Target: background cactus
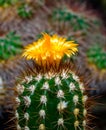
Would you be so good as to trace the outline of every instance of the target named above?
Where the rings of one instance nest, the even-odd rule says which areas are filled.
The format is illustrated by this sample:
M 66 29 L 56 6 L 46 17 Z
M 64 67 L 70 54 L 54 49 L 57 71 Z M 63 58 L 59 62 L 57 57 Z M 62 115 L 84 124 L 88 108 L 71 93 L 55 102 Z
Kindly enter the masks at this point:
M 20 5 L 17 10 L 19 16 L 23 18 L 30 18 L 32 15 L 32 9 L 28 6 L 30 5 L 24 3 Z
M 97 83 L 97 80 L 101 82 L 102 81 L 106 80 L 106 64 L 105 59 L 106 55 L 105 46 L 106 36 L 105 38 L 103 34 L 101 35 L 97 33 L 95 33 L 93 37 L 91 37 L 90 41 L 87 43 L 91 42 L 90 43 L 86 48 L 85 46 L 84 54 L 81 54 L 82 59 L 84 59 L 84 62 L 83 62 L 86 67 L 91 71 L 92 75 L 92 76 L 95 80 Z M 88 34 L 88 38 L 89 40 L 89 36 Z M 80 51 L 82 51 L 81 49 Z
M 70 10 L 69 10 L 66 8 L 58 8 L 60 9 L 55 9 L 53 12 L 52 16 L 54 21 L 56 20 L 57 21 L 65 23 L 69 23 L 71 27 L 72 26 L 74 28 L 71 28 L 75 31 L 84 29 L 85 30 L 89 28 L 90 24 L 89 20 L 84 18 L 84 17 L 75 13 Z
M 86 9 L 82 11 L 81 9 L 81 12 L 79 8 L 79 10 L 76 10 L 72 8 L 66 4 L 67 5 L 62 6 L 58 5 L 58 6 L 53 8 L 52 11 L 51 18 L 50 16 L 51 23 L 54 29 L 56 29 L 56 33 L 57 32 L 62 35 L 68 34 L 66 35 L 70 36 L 68 35 L 73 36 L 69 34 L 72 34 L 78 32 L 82 33 L 82 36 L 86 36 L 88 31 L 91 32 L 92 30 L 92 28 L 96 30 L 101 26 L 101 22 L 97 17 L 93 16 L 91 12 L 87 12 Z M 86 13 L 83 12 L 85 11 Z
M 1 0 L 0 3 L 0 9 L 1 17 L 0 21 L 2 22 L 7 21 L 7 22 L 15 19 L 15 18 L 20 21 L 20 19 L 27 19 L 31 17 L 32 15 L 32 6 L 30 6 L 30 2 L 32 1 L 28 0 L 24 0 L 20 1 L 16 0 L 8 0 L 4 1 L 6 0 Z
M 22 48 L 23 48 L 21 40 L 19 36 L 17 34 L 16 36 L 14 32 L 12 32 L 8 33 L 5 37 L 1 37 L 0 40 L 0 60 L 6 60 L 10 58 L 11 57 L 12 57 L 17 54 L 21 53 Z
M 106 49 L 102 47 L 101 44 L 96 44 L 91 47 L 89 49 L 87 54 L 88 58 L 88 62 L 92 64 L 96 65 L 97 68 L 101 70 L 102 70 L 106 69 L 106 53 L 104 49 Z
M 19 1 L 17 0 L 8 0 L 4 1 L 6 0 L 1 0 L 0 2 L 0 6 L 6 6 L 4 7 L 15 4 Z

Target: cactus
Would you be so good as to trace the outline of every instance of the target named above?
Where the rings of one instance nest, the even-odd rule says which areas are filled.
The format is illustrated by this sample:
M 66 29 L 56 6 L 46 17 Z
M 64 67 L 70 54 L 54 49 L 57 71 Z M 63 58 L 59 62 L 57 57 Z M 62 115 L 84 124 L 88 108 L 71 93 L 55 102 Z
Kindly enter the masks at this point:
M 30 64 L 28 66 L 29 70 L 22 76 L 20 82 L 19 79 L 15 88 L 14 88 L 16 96 L 14 100 L 15 100 L 15 108 L 14 106 L 15 111 L 16 125 L 11 127 L 15 127 L 15 130 L 33 130 L 37 129 L 42 130 L 77 130 L 84 130 L 86 129 L 88 124 L 87 119 L 88 115 L 87 112 L 88 108 L 86 108 L 86 106 L 88 107 L 87 102 L 88 98 L 85 92 L 84 79 L 82 82 L 81 77 L 82 76 L 79 77 L 77 72 L 73 69 L 71 62 L 65 61 L 63 63 L 62 59 L 65 55 L 69 57 L 74 54 L 78 51 L 77 46 L 78 45 L 73 42 L 75 41 L 68 41 L 64 38 L 59 37 L 56 35 L 50 36 L 47 34 L 43 34 L 43 37 L 41 38 L 36 42 L 27 46 L 23 54 L 24 58 L 25 56 L 28 60 L 32 59 L 37 62 L 36 63 L 34 62 L 32 68 Z
M 2 19 L 4 23 L 5 22 L 7 18 L 9 21 L 8 15 L 8 13 L 10 17 L 11 15 L 11 19 L 13 17 L 14 19 L 14 17 L 18 19 L 19 19 L 19 15 L 21 19 L 22 18 L 30 18 L 32 15 L 32 7 L 30 7 L 30 0 L 24 0 L 20 1 L 16 0 L 8 0 L 4 1 L 6 0 L 1 0 L 0 5 L 0 13 L 2 14 L 1 17 L 1 21 Z M 14 13 L 12 13 L 13 10 Z M 4 12 L 3 14 L 1 13 Z
M 19 1 L 17 0 L 8 0 L 4 1 L 6 0 L 1 0 L 0 2 L 0 6 L 4 6 L 4 7 L 15 4 Z
M 68 72 L 67 74 L 63 72 L 57 72 L 57 74 L 53 74 L 53 72 L 51 75 L 47 74 L 40 74 L 37 76 L 31 76 L 24 78 L 29 82 L 25 82 L 22 84 L 17 86 L 18 91 L 20 95 L 16 99 L 18 106 L 16 113 L 17 121 L 19 121 L 17 127 L 19 127 L 19 126 L 23 129 L 32 129 L 30 130 L 37 129 L 42 130 L 49 129 L 56 130 L 67 129 L 71 128 L 73 130 L 77 130 L 79 127 L 81 130 L 85 129 L 86 119 L 86 109 L 84 106 L 87 99 L 87 95 L 83 95 L 82 90 L 83 84 L 79 82 L 77 76 L 73 73 Z M 65 70 L 63 69 L 64 72 L 66 69 L 65 67 Z
M 20 37 L 19 36 L 14 34 L 14 32 L 12 32 L 8 33 L 5 37 L 1 37 L 0 40 L 0 60 L 6 60 L 11 57 L 17 54 L 21 53 L 21 49 L 23 48 Z
M 77 13 L 73 11 L 69 10 L 71 9 L 65 8 L 58 8 L 54 10 L 53 9 L 52 16 L 53 21 L 60 22 L 61 24 L 64 23 L 63 27 L 64 25 L 65 27 L 65 23 L 67 27 L 68 24 L 74 32 L 75 30 L 75 32 L 79 30 L 88 31 L 93 24 L 95 24 L 95 26 L 99 24 L 100 24 L 98 20 L 97 19 L 93 19 L 86 16 L 82 13 L 81 14 L 77 12 Z
M 97 76 L 97 79 L 102 80 L 102 81 L 106 79 L 106 75 L 105 77 L 106 73 L 106 53 L 105 48 L 102 48 L 106 45 L 104 44 L 105 45 L 101 44 L 95 44 L 91 46 L 90 46 L 87 51 L 86 58 L 87 66 L 90 67 L 88 68 L 92 70 L 92 73 L 95 73 L 94 77 Z
M 101 70 L 104 69 L 106 69 L 106 53 L 102 46 L 100 44 L 96 44 L 94 45 L 88 49 L 88 54 L 87 52 L 88 60 L 89 62 L 94 64 L 94 66 L 95 64 L 97 68 Z
M 30 5 L 24 3 L 20 5 L 17 10 L 18 11 L 18 15 L 22 18 L 30 18 L 32 15 L 32 9 L 28 6 Z

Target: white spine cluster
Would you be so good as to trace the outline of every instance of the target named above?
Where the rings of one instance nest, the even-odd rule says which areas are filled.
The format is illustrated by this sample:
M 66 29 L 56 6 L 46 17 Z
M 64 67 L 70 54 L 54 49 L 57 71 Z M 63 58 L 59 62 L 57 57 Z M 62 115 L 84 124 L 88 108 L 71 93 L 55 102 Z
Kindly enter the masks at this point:
M 82 98 L 83 105 L 84 104 L 85 104 L 88 98 L 87 94 L 86 96 L 85 94 Z
M 23 97 L 25 105 L 28 107 L 30 106 L 31 102 L 31 100 L 29 96 L 25 96 Z
M 84 108 L 83 113 L 83 114 L 85 118 L 87 114 L 87 110 L 85 109 Z
M 55 77 L 55 75 L 53 74 L 54 73 L 50 71 L 50 72 L 45 73 L 44 76 L 46 79 L 51 79 Z
M 83 127 L 86 127 L 87 123 L 86 124 L 86 120 L 83 120 L 83 124 L 82 122 Z
M 64 79 L 68 78 L 68 77 L 67 73 L 64 69 L 61 74 L 61 77 Z
M 79 82 L 79 77 L 73 73 L 72 76 L 75 81 Z
M 32 92 L 30 93 L 33 94 L 34 92 L 36 87 L 33 85 L 31 85 L 28 89 L 28 91 Z
M 29 119 L 29 115 L 30 114 L 26 113 L 25 112 L 24 117 L 26 120 L 27 122 Z
M 64 126 L 64 119 L 63 118 L 59 118 L 57 122 L 58 124 L 58 126 Z
M 71 82 L 69 86 L 69 90 L 70 92 L 75 90 L 76 89 L 76 85 L 75 87 L 74 83 Z
M 19 124 L 17 124 L 17 130 L 21 130 L 21 128 Z
M 49 86 L 48 82 L 45 82 L 43 85 L 42 89 L 47 90 L 49 90 Z
M 41 103 L 46 105 L 47 101 L 47 97 L 44 95 L 42 95 L 40 99 L 40 101 Z
M 18 106 L 19 106 L 21 101 L 20 100 L 17 96 L 15 99 L 17 107 Z
M 26 83 L 30 83 L 28 82 L 32 81 L 32 76 L 26 76 L 25 79 Z
M 73 97 L 73 101 L 76 106 L 78 103 L 79 98 L 78 95 L 74 95 Z
M 42 117 L 44 119 L 46 115 L 45 110 L 40 110 L 39 113 L 40 117 Z
M 58 112 L 59 111 L 60 112 L 64 110 L 66 107 L 67 109 L 67 106 L 68 102 L 62 101 L 57 105 Z
M 57 85 L 61 85 L 61 81 L 59 77 L 56 77 L 55 80 L 55 84 Z
M 82 93 L 84 93 L 85 89 L 83 83 L 80 83 L 79 86 Z
M 40 74 L 38 74 L 35 78 L 35 80 L 39 81 L 38 82 L 42 79 L 42 75 Z
M 23 93 L 25 88 L 24 87 L 23 85 L 18 84 L 16 87 L 18 93 L 21 94 Z
M 64 98 L 64 92 L 61 90 L 60 89 L 57 93 L 57 97 L 60 98 Z
M 30 130 L 28 126 L 26 126 L 25 125 L 24 130 Z
M 16 119 L 19 119 L 19 115 L 17 111 L 16 110 L 15 115 Z

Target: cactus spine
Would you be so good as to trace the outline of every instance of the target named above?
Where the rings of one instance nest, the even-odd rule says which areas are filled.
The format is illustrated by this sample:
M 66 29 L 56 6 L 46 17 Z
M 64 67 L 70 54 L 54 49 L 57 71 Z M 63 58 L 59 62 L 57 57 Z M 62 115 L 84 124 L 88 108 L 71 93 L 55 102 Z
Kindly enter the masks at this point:
M 87 111 L 86 107 L 87 95 L 83 94 L 85 93 L 84 84 L 83 84 L 78 76 L 73 70 L 70 64 L 71 63 L 64 62 L 64 64 L 61 60 L 65 54 L 68 56 L 73 54 L 78 51 L 77 50 L 76 46 L 78 46 L 72 41 L 66 41 L 66 39 L 65 38 L 61 38 L 55 35 L 51 36 L 47 35 L 49 34 L 44 34 L 44 37 L 40 39 L 36 42 L 26 47 L 25 51 L 23 55 L 28 59 L 32 59 L 36 60 L 37 63 L 40 68 L 39 70 L 35 68 L 30 71 L 28 75 L 22 78 L 22 81 L 17 84 L 16 88 L 17 96 L 15 99 L 16 107 L 15 106 L 16 128 L 14 129 L 21 130 L 56 130 L 85 130 L 86 126 Z M 35 49 L 37 48 L 38 50 Z

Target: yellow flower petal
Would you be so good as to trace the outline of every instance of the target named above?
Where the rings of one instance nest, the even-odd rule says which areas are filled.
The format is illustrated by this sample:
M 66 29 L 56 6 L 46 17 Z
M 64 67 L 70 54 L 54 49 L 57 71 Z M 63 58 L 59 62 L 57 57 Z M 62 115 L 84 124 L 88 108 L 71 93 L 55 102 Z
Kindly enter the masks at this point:
M 51 36 L 45 33 L 43 33 L 43 37 L 41 38 L 37 41 L 31 44 L 27 45 L 24 51 L 23 56 L 27 58 L 25 59 L 32 59 L 36 61 L 39 65 L 43 65 L 43 66 L 47 65 L 48 66 L 52 65 L 56 64 L 54 65 L 59 65 L 59 64 L 61 60 L 64 56 L 65 55 L 67 55 L 69 57 L 74 54 L 78 51 L 77 46 L 78 45 L 73 42 L 75 41 L 66 41 L 66 39 L 62 37 L 60 37 L 56 35 Z

